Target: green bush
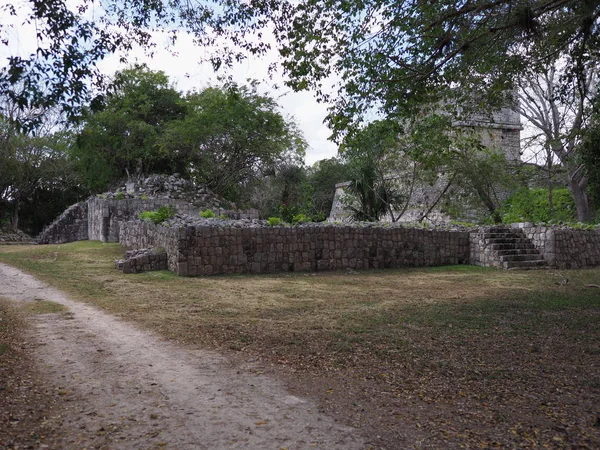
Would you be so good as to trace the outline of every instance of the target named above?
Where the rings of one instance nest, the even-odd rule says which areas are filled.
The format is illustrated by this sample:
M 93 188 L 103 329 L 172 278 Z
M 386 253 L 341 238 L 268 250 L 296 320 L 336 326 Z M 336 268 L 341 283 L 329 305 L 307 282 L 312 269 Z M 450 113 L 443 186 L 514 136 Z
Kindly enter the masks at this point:
M 206 219 L 214 218 L 215 216 L 214 212 L 212 210 L 208 209 L 199 213 L 199 216 Z
M 120 192 L 117 192 L 115 196 L 116 200 L 123 200 L 125 197 L 124 193 L 122 191 L 118 191 Z
M 320 212 L 315 213 L 317 214 L 313 214 L 312 220 L 314 221 L 312 222 L 323 222 L 327 220 L 327 218 L 324 213 Z
M 143 220 L 152 222 L 155 224 L 160 224 L 173 217 L 176 213 L 175 209 L 171 206 L 163 206 L 154 211 L 144 211 L 140 213 L 138 217 Z
M 300 213 L 300 214 L 293 215 L 291 223 L 294 224 L 299 224 L 309 222 L 313 221 L 312 220 L 310 217 L 304 214 Z
M 553 210 L 551 214 L 550 210 L 547 189 L 537 188 L 539 189 L 523 189 L 518 191 L 506 200 L 502 208 L 502 220 L 504 223 L 525 222 L 576 222 L 576 209 L 571 194 L 568 189 L 564 188 L 553 189 Z
M 220 220 L 229 220 L 229 217 L 225 214 L 221 214 L 219 217 Z
M 281 218 L 277 217 L 269 217 L 267 220 L 268 225 L 271 226 L 276 226 L 280 225 L 282 221 Z

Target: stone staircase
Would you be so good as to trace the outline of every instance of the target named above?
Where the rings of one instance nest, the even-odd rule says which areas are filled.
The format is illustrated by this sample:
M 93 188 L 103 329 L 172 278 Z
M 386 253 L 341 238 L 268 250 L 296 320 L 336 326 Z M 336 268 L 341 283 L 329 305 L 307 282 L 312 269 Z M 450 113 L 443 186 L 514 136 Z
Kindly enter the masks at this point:
M 505 269 L 540 269 L 549 267 L 547 262 L 529 239 L 525 235 L 522 230 L 503 226 L 487 228 L 483 234 L 483 239 L 485 248 L 489 249 L 496 265 Z

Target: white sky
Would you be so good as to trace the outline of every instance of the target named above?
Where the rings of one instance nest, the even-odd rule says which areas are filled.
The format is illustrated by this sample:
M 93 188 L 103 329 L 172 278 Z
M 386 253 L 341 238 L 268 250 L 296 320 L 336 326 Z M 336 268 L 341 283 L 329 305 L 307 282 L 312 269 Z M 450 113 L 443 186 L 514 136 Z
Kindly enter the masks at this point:
M 335 156 L 337 152 L 337 146 L 329 140 L 330 131 L 323 123 L 327 110 L 327 105 L 318 103 L 311 92 L 296 93 L 284 86 L 281 74 L 274 75 L 273 79 L 268 80 L 268 68 L 270 63 L 277 61 L 277 52 L 273 52 L 260 58 L 250 57 L 224 74 L 231 75 L 234 81 L 243 85 L 248 79 L 267 80 L 260 85 L 260 92 L 271 96 L 277 100 L 284 115 L 292 117 L 298 125 L 309 145 L 305 160 L 307 164 L 311 165 L 318 160 Z M 199 90 L 211 84 L 218 84 L 217 77 L 209 63 L 200 63 L 210 51 L 194 45 L 190 36 L 180 33 L 174 47 L 167 49 L 167 40 L 161 43 L 160 35 L 156 40 L 158 45 L 150 59 L 141 48 L 129 54 L 128 63 L 145 63 L 150 69 L 164 71 L 178 90 L 185 92 L 191 90 Z M 8 47 L 0 46 L 0 65 L 4 65 L 6 56 L 18 54 L 26 56 L 35 50 L 35 32 L 33 27 L 24 27 L 19 24 L 19 19 L 0 17 L 5 25 L 9 20 L 16 25 L 10 33 L 10 41 Z M 110 75 L 126 66 L 119 62 L 119 55 L 114 55 L 99 63 L 99 66 L 103 73 Z M 0 0 L 1 7 L 8 0 Z M 279 87 L 276 91 L 273 86 Z

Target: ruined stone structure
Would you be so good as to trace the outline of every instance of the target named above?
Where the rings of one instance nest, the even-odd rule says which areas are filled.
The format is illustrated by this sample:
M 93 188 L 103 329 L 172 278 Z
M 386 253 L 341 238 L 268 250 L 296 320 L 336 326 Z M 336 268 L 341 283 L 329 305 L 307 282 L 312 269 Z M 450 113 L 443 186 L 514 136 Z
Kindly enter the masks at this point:
M 357 269 L 374 269 L 467 264 L 469 260 L 469 234 L 465 231 L 450 231 L 407 228 L 313 226 L 305 227 L 229 227 L 217 226 L 189 227 L 174 229 L 136 221 L 121 224 L 120 242 L 128 248 L 159 247 L 167 252 L 169 269 L 182 276 L 196 276 L 241 273 L 263 273 Z
M 518 163 L 520 156 L 520 132 L 522 128 L 519 114 L 506 108 L 495 111 L 491 115 L 471 114 L 469 120 L 457 120 L 452 123 L 454 127 L 472 130 L 479 135 L 482 143 L 485 147 L 502 152 L 509 163 Z M 399 222 L 416 222 L 436 199 L 441 195 L 448 181 L 444 175 L 440 175 L 434 184 L 419 184 L 414 187 L 408 207 Z M 345 191 L 349 183 L 337 183 L 333 202 L 328 221 L 333 222 L 339 221 L 347 222 L 352 220 L 351 214 L 345 207 Z M 427 221 L 433 224 L 448 223 L 451 218 L 442 211 L 438 204 L 427 216 Z M 411 169 L 404 172 L 399 169 L 400 176 L 411 178 Z M 471 215 L 476 216 L 484 211 L 472 211 Z M 382 221 L 390 221 L 389 216 Z M 507 197 L 510 193 L 503 193 Z
M 245 212 L 217 210 L 217 214 L 226 213 L 237 220 L 199 219 L 197 213 L 201 208 L 181 200 L 167 199 L 113 199 L 95 197 L 71 207 L 40 235 L 39 243 L 59 243 L 86 239 L 120 243 L 130 249 L 125 258 L 117 262 L 117 267 L 127 273 L 168 269 L 182 276 L 199 276 L 229 274 L 375 269 L 470 264 L 503 268 L 580 268 L 600 265 L 600 230 L 577 230 L 564 227 L 537 226 L 526 224 L 468 229 L 416 228 L 393 224 L 305 224 L 298 226 L 268 226 L 265 221 L 258 221 L 256 211 Z M 164 226 L 137 219 L 139 211 L 156 209 L 167 204 L 174 206 L 181 215 L 169 220 Z M 194 220 L 185 214 L 195 215 Z
M 579 268 L 600 266 L 600 230 L 577 230 L 560 227 L 536 227 L 531 224 L 487 227 L 469 230 L 452 230 L 381 226 L 331 225 L 327 224 L 295 227 L 283 226 L 273 227 L 197 226 L 174 228 L 138 221 L 131 221 L 120 224 L 120 243 L 129 248 L 160 248 L 167 254 L 169 270 L 183 276 L 198 276 L 239 273 L 262 273 L 410 267 L 468 264 L 509 269 L 556 268 Z
M 119 242 L 119 227 L 122 222 L 134 219 L 143 211 L 152 211 L 164 206 L 172 206 L 178 214 L 196 216 L 205 209 L 211 209 L 217 216 L 224 215 L 232 219 L 251 218 L 258 219 L 258 213 L 255 209 L 246 211 L 227 209 L 221 206 L 225 202 L 203 186 L 194 189 L 191 183 L 176 176 L 153 175 L 137 184 L 133 183 L 116 192 L 92 196 L 87 200 L 71 206 L 52 223 L 43 230 L 37 238 L 37 242 L 41 244 L 69 242 L 88 239 L 104 242 Z

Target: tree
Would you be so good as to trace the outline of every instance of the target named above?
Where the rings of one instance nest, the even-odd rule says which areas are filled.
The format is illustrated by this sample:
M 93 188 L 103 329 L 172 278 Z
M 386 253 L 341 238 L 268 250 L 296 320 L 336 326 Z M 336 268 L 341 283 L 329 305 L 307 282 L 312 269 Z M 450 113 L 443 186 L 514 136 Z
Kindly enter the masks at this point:
M 244 58 L 244 53 L 259 54 L 270 48 L 263 35 L 266 25 L 274 25 L 281 55 L 292 86 L 298 90 L 313 87 L 326 99 L 327 93 L 322 83 L 330 74 L 337 74 L 342 81 L 330 122 L 339 133 L 375 107 L 388 116 L 446 86 L 478 83 L 503 89 L 512 75 L 527 68 L 530 63 L 558 53 L 572 53 L 582 60 L 598 51 L 598 21 L 600 6 L 595 0 L 473 0 L 457 2 L 446 0 L 369 0 L 358 2 L 342 0 L 262 1 L 234 2 L 217 0 L 201 4 L 182 0 L 133 0 L 125 2 L 109 0 L 98 9 L 92 0 L 83 0 L 74 4 L 65 0 L 28 1 L 21 11 L 16 1 L 3 6 L 3 16 L 19 15 L 36 28 L 37 46 L 29 56 L 12 55 L 0 73 L 0 91 L 10 93 L 20 106 L 61 104 L 68 113 L 74 113 L 89 93 L 89 82 L 102 80 L 96 63 L 111 53 L 130 50 L 135 44 L 150 50 L 154 44 L 152 31 L 162 31 L 175 40 L 179 30 L 193 33 L 198 44 L 207 45 L 222 37 L 229 38 L 230 45 L 220 47 L 209 57 L 216 68 Z M 0 37 L 5 43 L 9 38 L 9 24 L 0 27 Z M 19 81 L 26 89 L 19 94 L 11 89 Z
M 588 197 L 587 190 L 590 167 L 586 167 L 585 162 L 578 154 L 581 149 L 580 143 L 591 114 L 591 105 L 597 92 L 596 84 L 598 77 L 597 59 L 593 59 L 579 69 L 576 84 L 565 84 L 563 80 L 570 76 L 566 68 L 578 64 L 570 58 L 561 58 L 546 66 L 544 72 L 540 69 L 527 73 L 518 80 L 520 101 L 514 108 L 537 130 L 534 140 L 539 146 L 547 151 L 546 165 L 549 171 L 555 158 L 567 171 L 567 185 L 573 197 L 577 211 L 577 220 L 583 222 L 592 221 L 593 213 Z
M 348 166 L 339 158 L 331 158 L 318 161 L 314 165 L 308 169 L 308 177 L 307 181 L 311 194 L 311 202 L 309 214 L 314 218 L 325 220 L 330 215 L 336 184 L 348 181 L 351 176 Z
M 378 221 L 388 214 L 394 222 L 401 216 L 395 214 L 408 200 L 399 190 L 392 175 L 397 168 L 398 142 L 398 136 L 400 132 L 400 125 L 392 121 L 375 121 L 354 134 L 347 136 L 344 142 L 340 147 L 340 153 L 348 165 L 350 177 L 350 184 L 347 189 L 349 195 L 347 207 L 353 212 L 354 219 L 362 221 Z
M 184 117 L 187 111 L 187 107 L 180 93 L 171 86 L 167 76 L 162 72 L 151 71 L 144 66 L 135 66 L 115 74 L 113 80 L 99 101 L 89 107 L 84 117 L 85 121 L 72 152 L 88 186 L 95 191 L 102 191 L 112 183 L 125 177 L 143 176 L 152 173 L 171 173 L 186 170 L 187 161 L 177 155 L 166 153 L 159 148 L 158 143 L 168 123 Z
M 586 169 L 589 182 L 587 191 L 591 199 L 597 213 L 595 221 L 600 223 L 600 217 L 597 212 L 600 211 L 600 97 L 596 97 L 595 101 L 588 125 L 585 130 L 582 141 L 579 145 L 577 153 Z
M 2 214 L 1 220 L 8 220 L 14 228 L 20 228 L 31 234 L 36 234 L 68 206 L 86 194 L 80 187 L 79 180 L 73 166 L 70 162 L 66 151 L 71 138 L 67 133 L 56 133 L 40 136 L 31 136 L 17 132 L 7 121 L 3 120 L 0 124 L 0 202 Z
M 335 74 L 340 80 L 329 121 L 339 138 L 350 128 L 359 124 L 367 114 L 377 111 L 386 118 L 406 117 L 422 104 L 461 96 L 470 102 L 479 96 L 483 105 L 501 101 L 503 92 L 511 87 L 514 76 L 525 71 L 535 63 L 553 58 L 558 54 L 571 53 L 576 64 L 569 69 L 570 76 L 563 80 L 565 85 L 577 85 L 580 70 L 598 49 L 600 4 L 596 1 L 514 0 L 474 0 L 459 2 L 444 0 L 423 1 L 411 0 L 369 0 L 358 2 L 339 0 L 312 1 L 304 0 L 284 8 L 277 26 L 281 54 L 292 86 L 297 90 L 313 88 L 326 100 L 330 98 L 323 86 L 326 78 Z
M 256 85 L 244 86 L 230 84 L 221 88 L 211 87 L 199 92 L 188 93 L 185 100 L 188 107 L 186 115 L 180 120 L 171 121 L 158 146 L 166 154 L 176 155 L 187 163 L 187 171 L 197 182 L 206 184 L 215 192 L 234 200 L 236 188 L 258 174 L 274 171 L 277 165 L 283 161 L 301 161 L 304 155 L 306 143 L 293 120 L 285 117 L 278 111 L 278 105 L 271 97 L 258 94 Z

